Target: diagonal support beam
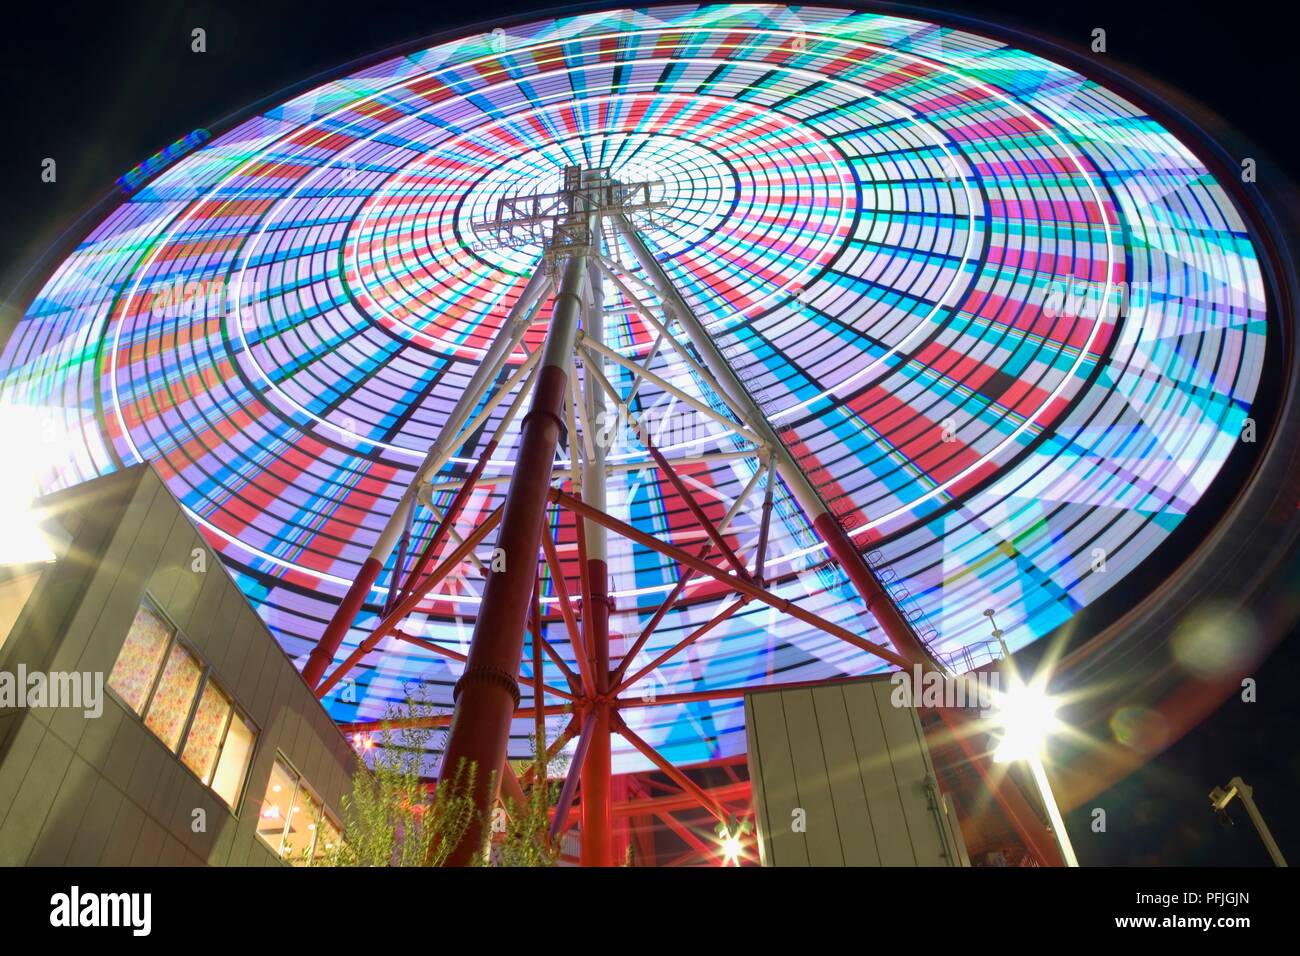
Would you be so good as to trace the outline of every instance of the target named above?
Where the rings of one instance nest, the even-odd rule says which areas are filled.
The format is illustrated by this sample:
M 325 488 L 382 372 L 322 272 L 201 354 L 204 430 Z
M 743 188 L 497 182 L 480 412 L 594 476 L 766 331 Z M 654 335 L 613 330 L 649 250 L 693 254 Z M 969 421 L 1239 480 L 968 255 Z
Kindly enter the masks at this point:
M 577 792 L 577 787 L 591 743 L 595 728 L 595 714 L 589 711 L 583 721 L 582 729 L 574 756 L 559 795 L 549 833 L 551 841 L 558 839 L 569 816 L 569 812 Z
M 649 281 L 686 331 L 692 344 L 723 389 L 723 396 L 772 450 L 774 466 L 811 524 L 845 572 L 898 651 L 909 661 L 919 662 L 930 669 L 942 670 L 921 642 L 906 617 L 881 585 L 815 487 L 790 453 L 761 408 L 717 344 L 682 296 L 662 266 L 625 216 L 618 216 L 616 224 Z
M 525 388 L 520 390 L 502 417 L 490 440 L 480 453 L 471 471 L 454 494 L 451 502 L 420 557 L 401 586 L 395 600 L 399 601 L 405 596 L 407 588 L 421 575 L 448 535 L 453 532 L 456 521 L 471 497 L 485 469 L 518 412 L 530 389 Z M 507 393 L 503 387 L 501 394 Z
M 302 673 L 309 687 L 316 687 L 362 607 L 379 574 L 391 555 L 417 499 L 421 483 L 433 477 L 451 455 L 465 420 L 525 334 L 546 287 L 545 269 L 535 271 L 498 331 L 482 362 L 471 378 L 421 465 L 415 473 L 364 562 L 310 655 Z
M 756 564 L 753 577 L 756 583 L 763 585 L 765 569 L 770 529 L 770 524 L 773 507 L 774 476 L 770 467 L 766 474 L 764 495 L 759 536 L 756 551 Z
M 712 389 L 726 402 L 726 392 L 720 387 L 712 373 L 697 361 L 672 333 L 670 329 L 656 319 L 651 310 L 629 289 L 627 285 L 610 267 L 607 261 L 602 259 L 601 264 L 602 268 L 625 296 L 634 303 L 640 316 L 657 331 L 658 337 L 657 341 L 666 340 L 682 360 Z M 644 363 L 647 367 L 657 350 L 653 350 Z M 744 420 L 733 406 L 732 411 L 737 414 L 738 420 Z
M 655 445 L 644 423 L 629 411 L 627 417 L 629 425 L 638 436 L 642 444 L 652 457 L 661 473 L 665 476 L 687 506 L 695 520 L 703 529 L 715 548 L 726 558 L 740 576 L 749 579 L 749 571 L 727 542 L 719 529 L 704 511 L 676 471 Z M 624 404 L 617 392 L 596 365 L 591 365 L 589 370 L 599 387 L 617 403 Z
M 739 598 L 701 625 L 690 632 L 685 638 L 663 652 L 646 665 L 632 675 L 623 680 L 611 692 L 618 695 L 649 674 L 733 616 L 749 602 L 749 598 Z
M 615 730 L 656 766 L 661 771 L 691 796 L 720 822 L 725 824 L 729 823 L 729 816 L 723 807 L 716 800 L 629 728 L 621 716 L 615 715 Z
M 750 582 L 720 570 L 684 550 L 660 541 L 654 537 L 601 512 L 556 489 L 551 490 L 551 500 L 580 516 L 589 518 L 628 539 L 665 555 L 735 590 L 843 640 L 898 667 L 910 667 L 909 661 L 897 653 L 860 637 L 856 634 L 817 615 Z
M 599 354 L 630 371 L 634 375 L 638 374 L 665 392 L 674 396 L 700 414 L 716 422 L 748 441 L 757 445 L 766 444 L 756 434 L 744 425 L 734 421 L 719 413 L 708 405 L 664 379 L 602 344 L 594 342 L 590 337 L 580 334 L 579 343 L 583 347 Z
M 502 517 L 502 509 L 498 508 L 467 536 L 462 544 L 453 550 L 443 562 L 411 591 L 374 629 L 331 675 L 316 687 L 315 693 L 318 698 L 322 698 L 387 635 L 395 630 L 397 626 L 418 604 L 431 589 L 435 587 L 452 572 L 495 527 Z
M 579 684 L 579 678 L 572 671 L 551 644 L 545 637 L 545 626 L 548 619 L 541 611 L 541 600 L 540 596 L 542 568 L 546 567 L 545 558 L 539 560 L 537 581 L 535 585 L 529 630 L 535 643 L 534 658 L 539 653 L 545 653 L 561 672 L 570 689 Z M 542 663 L 534 659 L 534 673 L 542 673 Z
M 546 736 L 545 720 L 540 708 L 545 704 L 545 697 L 539 690 L 539 686 L 546 686 L 542 684 L 543 666 L 543 635 L 544 625 L 541 618 L 540 597 L 542 582 L 542 561 L 538 559 L 531 602 L 529 630 L 531 637 L 531 649 L 535 715 L 534 721 L 533 744 L 535 759 L 534 765 L 544 767 L 546 760 L 545 756 Z M 541 774 L 544 778 L 545 774 L 543 769 Z
M 546 749 L 546 757 L 544 766 L 548 766 L 570 741 L 579 734 L 581 725 L 578 715 L 572 715 L 560 735 Z M 529 765 L 520 778 L 522 784 L 530 786 L 534 783 L 532 779 L 537 765 Z M 544 779 L 540 784 L 545 785 Z
M 678 464 L 717 463 L 755 457 L 761 453 L 761 449 L 753 447 L 689 455 L 674 455 L 671 460 Z M 656 467 L 653 460 L 621 460 L 607 463 L 605 467 L 607 475 L 644 471 Z M 462 479 L 450 479 L 427 485 L 429 492 L 454 491 L 464 483 Z M 477 483 L 479 487 L 494 487 L 509 483 L 512 474 L 503 474 L 483 477 Z M 575 472 L 571 469 L 556 469 L 552 475 L 558 479 L 572 479 Z M 570 432 L 576 427 L 570 424 Z
M 925 670 L 943 673 L 944 669 L 921 640 L 904 613 L 876 577 L 841 524 L 785 446 L 731 364 L 677 290 L 673 282 L 625 215 L 615 217 L 616 225 L 650 283 L 659 294 L 662 302 L 674 313 L 707 367 L 712 371 L 741 418 L 760 434 L 776 456 L 774 465 L 815 530 L 819 534 L 899 653 L 908 661 L 920 664 Z M 1044 829 L 1035 816 L 1024 812 L 1019 800 L 1003 804 L 1014 828 L 1029 847 L 1043 842 Z
M 563 568 L 549 529 L 542 529 L 541 542 L 546 564 L 551 574 L 552 583 L 578 667 L 584 694 L 591 698 L 596 694 L 594 676 L 591 671 L 588 656 L 585 649 L 585 643 L 574 612 L 563 574 Z
M 486 455 L 477 462 L 469 475 L 457 491 L 442 518 L 438 523 L 417 560 L 403 580 L 396 580 L 401 571 L 400 567 L 394 568 L 394 576 L 396 584 L 393 606 L 399 603 L 408 595 L 410 586 L 420 579 L 448 536 L 474 491 L 476 484 L 488 460 Z M 385 617 L 392 613 L 390 608 Z
M 445 658 L 463 663 L 467 661 L 467 656 L 451 649 L 442 646 L 432 641 L 400 631 L 395 631 L 393 637 Z M 545 683 L 539 683 L 536 677 L 530 678 L 520 676 L 519 682 L 532 688 L 539 693 L 548 693 L 566 700 L 577 701 L 576 695 Z
M 646 644 L 667 613 L 674 607 L 678 599 L 695 575 L 694 569 L 686 568 L 680 574 L 674 587 L 657 608 L 633 644 L 624 654 L 611 679 L 614 684 L 619 684 L 631 663 Z M 759 479 L 767 470 L 766 463 L 757 469 L 718 526 L 719 531 L 725 532 L 748 498 Z M 711 543 L 707 543 L 695 553 L 700 560 L 707 559 L 712 547 Z
M 708 860 L 717 854 L 717 847 L 711 847 L 688 827 L 676 819 L 669 811 L 656 811 L 652 814 L 671 830 L 684 842 L 693 849 L 683 856 L 672 861 L 669 866 L 676 866 L 682 863 L 694 861 L 697 857 L 701 856 Z

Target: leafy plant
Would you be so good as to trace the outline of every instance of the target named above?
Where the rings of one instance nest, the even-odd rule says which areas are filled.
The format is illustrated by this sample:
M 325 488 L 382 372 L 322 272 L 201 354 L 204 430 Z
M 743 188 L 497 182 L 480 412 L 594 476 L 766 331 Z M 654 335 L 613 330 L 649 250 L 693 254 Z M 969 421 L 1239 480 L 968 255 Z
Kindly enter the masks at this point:
M 362 764 L 353 776 L 351 792 L 342 799 L 343 838 L 333 850 L 311 862 L 319 866 L 443 866 L 450 852 L 475 828 L 483 835 L 483 851 L 473 855 L 477 865 L 512 867 L 554 866 L 560 850 L 549 841 L 550 810 L 559 788 L 549 781 L 546 754 L 546 742 L 534 740 L 533 782 L 525 794 L 524 806 L 505 800 L 483 819 L 472 797 L 478 768 L 463 761 L 449 778 L 445 773 L 434 790 L 428 786 L 424 772 L 428 752 L 445 750 L 446 732 L 432 728 L 438 709 L 419 696 L 409 696 L 402 704 L 391 707 L 381 727 L 380 740 L 367 750 L 373 754 L 369 768 Z M 497 781 L 489 777 L 489 789 Z
M 561 847 L 550 840 L 549 833 L 551 823 L 550 812 L 558 797 L 562 784 L 549 780 L 553 775 L 563 778 L 568 766 L 568 756 L 562 752 L 549 760 L 545 728 L 541 728 L 542 736 L 530 733 L 532 782 L 525 792 L 525 805 L 521 807 L 514 801 L 504 802 L 495 814 L 491 845 L 486 859 L 487 865 L 503 867 L 548 867 L 557 865 Z

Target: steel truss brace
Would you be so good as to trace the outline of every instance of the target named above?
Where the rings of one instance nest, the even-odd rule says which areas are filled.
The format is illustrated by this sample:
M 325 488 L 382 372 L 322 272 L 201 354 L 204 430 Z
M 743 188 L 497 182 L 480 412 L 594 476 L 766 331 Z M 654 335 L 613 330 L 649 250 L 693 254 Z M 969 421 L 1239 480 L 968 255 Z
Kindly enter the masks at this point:
M 499 526 L 496 546 L 508 556 L 505 569 L 488 571 L 462 676 L 457 685 L 444 766 L 503 767 L 512 721 L 560 712 L 573 715 L 568 727 L 548 752 L 578 736 L 578 752 L 565 780 L 551 833 L 562 833 L 581 782 L 582 863 L 611 865 L 610 736 L 617 732 L 714 816 L 726 823 L 724 808 L 626 726 L 619 709 L 683 700 L 689 695 L 667 695 L 649 703 L 619 696 L 752 601 L 766 604 L 893 666 L 938 666 L 726 358 L 625 215 L 601 205 L 610 192 L 607 171 L 576 171 L 566 175 L 567 213 L 556 212 L 558 242 L 535 270 L 375 545 L 305 669 L 303 674 L 322 696 L 388 635 L 449 658 L 463 656 L 400 630 L 400 623 Z M 779 476 L 894 645 L 886 648 L 771 592 L 764 582 L 775 476 Z M 678 564 L 678 582 L 616 666 L 609 661 L 609 584 L 605 537 L 612 532 L 661 554 Z M 675 491 L 705 535 L 695 552 L 668 544 L 610 516 L 605 507 L 605 482 L 609 475 L 654 468 Z M 327 680 L 323 675 L 416 506 L 443 492 L 452 496 L 445 508 L 435 510 L 436 529 L 408 574 L 398 561 L 390 610 Z M 626 410 L 646 382 L 746 446 L 670 459 L 657 448 L 643 417 Z M 658 625 L 697 576 L 737 595 L 685 639 L 628 673 Z M 711 522 L 691 488 L 716 494 L 673 466 L 752 457 L 758 466 L 720 523 Z M 657 336 L 647 356 L 639 364 L 606 344 L 603 332 L 605 280 L 614 285 Z M 650 457 L 649 461 L 608 460 L 599 429 L 610 400 L 617 405 Z M 580 603 L 575 607 L 546 517 L 552 506 L 567 509 L 575 517 Z M 515 397 L 467 477 L 451 480 L 437 477 L 466 436 L 477 434 L 512 393 Z M 540 308 L 550 273 L 557 281 L 546 340 L 489 395 Z M 757 545 L 746 562 L 725 538 L 728 527 L 765 476 Z M 549 572 L 557 611 L 574 653 L 572 670 L 544 638 L 538 555 Z M 722 404 L 716 408 L 650 368 L 665 345 Z M 473 491 L 507 485 L 504 502 L 462 537 L 456 523 Z M 511 473 L 486 474 L 489 459 L 526 402 Z M 612 224 L 640 266 L 640 276 L 606 258 L 605 224 Z M 606 365 L 622 367 L 632 378 L 631 393 L 622 398 L 605 373 Z M 543 653 L 549 656 L 570 687 L 562 689 L 542 680 Z M 448 860 L 465 865 L 479 835 L 470 832 Z M 496 797 L 479 774 L 473 798 L 484 811 Z M 532 678 L 521 678 L 525 634 L 533 633 Z M 555 466 L 560 437 L 568 432 L 568 468 Z M 520 707 L 520 683 L 533 687 L 532 707 Z M 1023 835 L 1025 817 L 1003 801 Z M 635 287 L 659 301 L 661 319 Z M 672 333 L 676 325 L 684 330 L 689 346 Z M 514 777 L 504 783 L 516 797 Z
M 910 663 L 919 663 L 924 669 L 944 672 L 944 668 L 917 635 L 909 619 L 886 590 L 780 438 L 732 366 L 676 288 L 666 272 L 626 217 L 619 216 L 614 221 L 646 277 L 667 309 L 675 315 L 701 357 L 740 412 L 738 417 L 749 424 L 775 453 L 775 467 L 811 523 L 900 654 Z M 1041 849 L 1048 844 L 1043 824 L 1029 810 L 1021 794 L 1006 780 L 997 780 L 986 760 L 972 759 L 978 771 L 994 791 L 1020 837 L 1041 862 L 1050 863 L 1060 858 Z M 958 713 L 944 710 L 943 715 L 961 745 L 971 753 L 970 728 L 962 725 L 963 718 Z

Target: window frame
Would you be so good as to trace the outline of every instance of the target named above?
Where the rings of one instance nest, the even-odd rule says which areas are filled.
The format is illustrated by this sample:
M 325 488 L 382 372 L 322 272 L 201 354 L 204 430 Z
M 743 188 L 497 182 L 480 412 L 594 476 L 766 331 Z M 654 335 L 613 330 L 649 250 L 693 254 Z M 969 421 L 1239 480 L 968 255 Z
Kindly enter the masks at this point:
M 135 607 L 147 606 L 171 631 L 139 713 L 105 681 L 105 688 L 113 699 L 192 777 L 208 790 L 233 817 L 239 818 L 239 810 L 245 798 L 262 737 L 262 728 L 240 704 L 224 682 L 215 676 L 215 668 L 185 635 L 172 616 L 166 612 L 152 592 L 146 589 Z M 173 749 L 145 723 L 172 650 L 176 645 L 192 656 L 199 666 L 199 678 L 182 727 L 177 748 Z M 223 724 L 212 767 L 205 781 L 182 758 L 197 709 L 210 679 L 215 682 L 217 687 L 231 704 Z M 254 739 L 247 758 L 242 780 L 233 806 L 227 805 L 225 799 L 212 788 L 211 781 L 215 777 L 231 726 L 237 716 L 254 730 Z M 120 655 L 125 642 L 117 648 Z
M 228 810 L 234 817 L 239 818 L 239 809 L 245 800 L 262 737 L 262 728 L 251 717 L 246 710 L 237 703 L 233 695 L 227 693 L 231 701 L 231 709 L 224 727 L 211 773 L 211 778 L 215 779 L 229 734 L 237 716 L 253 731 L 253 740 L 247 756 L 240 783 L 233 805 L 227 805 Z M 212 787 L 211 783 L 204 783 L 205 787 L 215 794 L 222 804 L 226 805 L 225 799 Z
M 182 632 L 173 626 L 173 633 L 163 655 L 163 660 L 139 718 L 149 732 L 182 764 L 181 757 L 198 703 L 202 695 L 210 668 L 205 660 L 189 642 L 183 639 Z M 173 749 L 146 722 L 159 687 L 172 653 L 178 647 L 189 655 L 198 665 L 198 680 L 184 720 L 181 725 L 177 748 Z M 170 618 L 164 618 L 170 624 Z
M 322 829 L 321 823 L 327 819 L 336 830 L 340 843 L 344 838 L 344 831 L 338 817 L 332 813 L 318 790 L 307 781 L 305 777 L 281 750 L 277 749 L 270 773 L 274 774 L 275 764 L 280 764 L 294 778 L 294 789 L 288 801 L 290 808 L 296 802 L 300 791 L 305 790 L 321 809 L 319 815 L 313 822 L 312 834 L 303 865 L 308 867 L 316 865 L 316 846 Z M 284 855 L 285 837 L 293 814 L 286 814 L 280 828 L 279 846 L 272 846 L 266 836 L 258 829 L 256 835 L 273 853 L 278 861 L 291 866 L 297 865 L 294 859 Z M 268 787 L 271 779 L 269 773 L 267 780 Z
M 112 686 L 110 678 L 125 645 L 125 635 L 119 645 L 113 667 L 105 681 L 105 687 L 114 700 L 143 725 L 145 716 L 154 697 L 173 643 L 179 634 L 179 629 L 170 616 L 163 611 L 150 592 L 146 591 L 136 605 L 137 614 L 140 607 L 147 605 L 151 611 L 171 629 L 171 633 L 161 655 L 138 713 Z M 165 746 L 161 740 L 150 729 L 149 734 Z M 131 629 L 128 624 L 127 636 Z

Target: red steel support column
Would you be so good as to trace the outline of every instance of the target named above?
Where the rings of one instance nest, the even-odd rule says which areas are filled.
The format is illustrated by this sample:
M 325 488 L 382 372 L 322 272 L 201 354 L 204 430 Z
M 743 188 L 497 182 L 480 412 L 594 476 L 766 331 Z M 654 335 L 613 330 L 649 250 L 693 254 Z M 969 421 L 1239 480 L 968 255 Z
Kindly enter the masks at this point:
M 534 559 L 540 546 L 554 459 L 563 426 L 563 403 L 567 388 L 567 367 L 582 306 L 581 293 L 586 257 L 572 255 L 566 262 L 529 411 L 523 420 L 516 465 L 506 496 L 497 547 L 504 553 L 505 570 L 489 572 L 469 649 L 467 665 L 454 691 L 456 707 L 443 762 L 442 777 L 447 779 L 463 767 L 473 767 L 476 775 L 472 796 L 483 818 L 488 816 L 495 793 L 488 786 L 488 776 L 505 761 L 511 722 L 520 701 L 518 677 L 536 569 Z M 448 856 L 447 865 L 469 865 L 481 839 L 481 826 L 475 825 Z
M 609 701 L 600 699 L 609 692 L 608 628 L 610 601 L 607 592 L 608 573 L 605 560 L 589 559 L 588 563 L 592 580 L 590 608 L 584 609 L 584 617 L 590 624 L 590 635 L 595 651 L 596 677 L 598 684 L 598 697 L 593 706 L 594 725 L 591 744 L 581 773 L 581 838 L 580 861 L 583 866 L 609 867 L 613 865 L 613 837 L 611 776 L 612 768 L 612 709 Z
M 582 866 L 614 866 L 614 794 L 611 789 L 612 757 L 611 737 L 614 726 L 612 707 L 607 700 L 596 700 L 591 711 L 595 722 L 591 736 L 591 747 L 582 766 L 582 838 L 580 858 Z M 603 561 L 592 561 L 590 571 L 599 572 L 599 583 L 593 581 L 590 612 L 591 636 L 597 643 L 598 678 L 603 685 L 599 694 L 607 695 L 610 681 L 610 598 L 606 595 L 608 575 Z

